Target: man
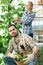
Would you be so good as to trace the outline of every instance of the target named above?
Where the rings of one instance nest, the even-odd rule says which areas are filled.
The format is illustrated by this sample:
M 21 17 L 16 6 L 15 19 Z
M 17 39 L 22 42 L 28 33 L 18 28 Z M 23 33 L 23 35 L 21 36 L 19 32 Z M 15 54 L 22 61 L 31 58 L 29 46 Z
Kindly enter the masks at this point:
M 8 28 L 9 32 L 10 35 L 14 37 L 10 40 L 7 52 L 5 59 L 4 57 L 4 62 L 8 65 L 16 65 L 15 58 L 16 58 L 15 54 L 17 53 L 21 54 L 25 52 L 26 51 L 28 51 L 27 57 L 24 61 L 24 64 L 29 65 L 34 65 L 35 64 L 34 60 L 36 53 L 37 55 L 38 50 L 37 46 L 34 44 L 32 38 L 29 36 L 24 34 L 20 34 L 18 30 L 15 25 L 12 24 L 8 26 L 10 27 Z M 14 50 L 14 54 L 13 56 L 13 52 Z M 22 49 L 22 47 L 23 47 L 23 48 Z
M 28 9 L 24 12 L 21 20 L 23 25 L 23 33 L 27 34 L 31 36 L 33 39 L 33 35 L 32 26 L 32 21 L 33 21 L 35 17 L 35 13 L 33 12 L 32 11 L 33 7 L 33 3 L 29 1 L 29 2 L 26 3 L 26 9 Z

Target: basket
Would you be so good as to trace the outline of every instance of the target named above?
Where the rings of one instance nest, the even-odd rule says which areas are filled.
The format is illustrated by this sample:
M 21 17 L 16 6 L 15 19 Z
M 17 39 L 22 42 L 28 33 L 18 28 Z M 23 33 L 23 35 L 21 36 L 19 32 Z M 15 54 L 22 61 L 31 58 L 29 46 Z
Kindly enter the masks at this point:
M 23 63 L 25 62 L 22 61 L 15 61 L 17 65 L 28 65 Z M 30 54 L 31 54 L 31 52 L 25 51 L 24 53 L 25 55 Z
M 17 65 L 26 65 L 28 64 L 24 64 L 22 60 L 22 62 L 19 61 L 15 61 Z

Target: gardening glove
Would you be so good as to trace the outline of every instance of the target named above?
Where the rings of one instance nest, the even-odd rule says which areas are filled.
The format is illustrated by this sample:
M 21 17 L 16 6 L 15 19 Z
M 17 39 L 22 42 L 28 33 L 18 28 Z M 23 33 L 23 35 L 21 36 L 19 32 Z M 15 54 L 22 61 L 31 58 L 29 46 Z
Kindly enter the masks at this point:
M 28 54 L 26 59 L 23 59 L 24 63 L 24 64 L 28 64 L 29 63 L 33 60 L 34 60 L 34 55 L 33 54 L 29 54 L 29 56 Z

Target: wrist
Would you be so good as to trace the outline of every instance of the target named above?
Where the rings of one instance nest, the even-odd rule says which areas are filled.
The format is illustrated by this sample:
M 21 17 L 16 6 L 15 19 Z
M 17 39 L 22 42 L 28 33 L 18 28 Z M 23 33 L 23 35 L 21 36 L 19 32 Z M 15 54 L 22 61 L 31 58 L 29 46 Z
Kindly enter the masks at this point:
M 34 58 L 34 54 L 30 54 L 30 60 L 33 60 Z

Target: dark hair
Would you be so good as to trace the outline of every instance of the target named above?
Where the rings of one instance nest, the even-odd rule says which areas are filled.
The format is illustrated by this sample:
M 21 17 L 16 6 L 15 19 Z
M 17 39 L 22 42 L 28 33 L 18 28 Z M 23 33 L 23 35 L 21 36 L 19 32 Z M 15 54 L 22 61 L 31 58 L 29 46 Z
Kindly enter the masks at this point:
M 8 26 L 8 28 L 12 26 L 13 26 L 17 29 L 18 28 L 14 25 L 16 24 L 11 24 L 11 22 Z
M 17 29 L 18 29 L 19 32 L 21 33 L 21 32 L 17 26 L 16 23 L 14 24 L 15 23 L 11 24 L 11 22 L 8 26 L 8 28 L 12 26 L 13 26 Z

